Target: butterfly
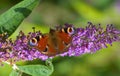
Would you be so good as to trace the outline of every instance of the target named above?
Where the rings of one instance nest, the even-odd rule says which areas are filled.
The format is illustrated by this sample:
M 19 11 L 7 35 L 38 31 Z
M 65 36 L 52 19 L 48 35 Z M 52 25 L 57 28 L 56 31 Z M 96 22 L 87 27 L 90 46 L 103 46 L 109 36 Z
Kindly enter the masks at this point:
M 33 38 L 29 40 L 29 45 L 34 47 L 38 49 L 42 54 L 44 54 L 48 56 L 55 56 L 55 55 L 63 53 L 67 51 L 68 47 L 69 47 L 72 40 L 72 38 L 75 32 L 75 28 L 71 25 L 67 26 L 64 27 L 60 26 L 56 27 L 56 29 L 50 29 L 49 33 L 43 34 L 40 35 Z

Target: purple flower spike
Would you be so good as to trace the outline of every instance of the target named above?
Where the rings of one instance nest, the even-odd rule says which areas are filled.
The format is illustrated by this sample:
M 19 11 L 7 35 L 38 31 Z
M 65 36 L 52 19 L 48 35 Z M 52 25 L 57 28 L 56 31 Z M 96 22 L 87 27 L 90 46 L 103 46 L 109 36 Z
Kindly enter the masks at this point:
M 108 25 L 107 24 L 106 29 L 103 29 L 100 24 L 98 25 L 93 25 L 93 24 L 89 22 L 88 24 L 89 25 L 85 27 L 87 28 L 75 28 L 74 34 L 73 34 L 71 42 L 69 45 L 71 45 L 68 47 L 68 51 L 58 55 L 63 56 L 79 56 L 86 53 L 93 53 L 103 48 L 107 48 L 107 44 L 113 45 L 111 44 L 116 41 L 120 41 L 120 31 L 114 28 L 113 25 Z M 5 36 L 7 35 L 1 35 L 0 38 L 0 61 L 8 61 L 12 59 L 12 61 L 16 61 L 14 62 L 21 60 L 26 60 L 24 61 L 29 60 L 38 59 L 45 60 L 49 58 L 53 58 L 55 56 L 50 57 L 39 52 L 40 51 L 33 47 L 32 47 L 28 44 L 30 39 L 32 39 L 34 37 L 41 35 L 41 32 L 39 31 L 35 32 L 34 30 L 34 32 L 30 32 L 26 35 L 21 31 L 20 31 L 18 36 L 17 36 L 15 41 L 11 40 L 13 39 L 7 39 L 9 38 Z M 71 26 L 73 27 L 73 25 L 69 24 L 65 24 L 64 28 Z M 59 29 L 59 27 L 57 28 L 56 26 L 56 29 Z M 56 56 L 58 56 L 57 54 Z
M 107 44 L 113 45 L 111 44 L 115 41 L 119 41 L 120 39 L 120 31 L 114 28 L 113 25 L 107 25 L 106 30 L 103 30 L 103 29 L 100 25 L 96 26 L 89 22 L 87 27 L 85 29 L 83 28 L 77 28 L 76 31 L 77 31 L 75 35 L 74 35 L 72 40 L 71 45 L 69 48 L 68 53 L 69 56 L 78 56 L 82 54 L 89 53 L 93 53 L 103 48 L 107 48 L 107 47 L 106 43 Z

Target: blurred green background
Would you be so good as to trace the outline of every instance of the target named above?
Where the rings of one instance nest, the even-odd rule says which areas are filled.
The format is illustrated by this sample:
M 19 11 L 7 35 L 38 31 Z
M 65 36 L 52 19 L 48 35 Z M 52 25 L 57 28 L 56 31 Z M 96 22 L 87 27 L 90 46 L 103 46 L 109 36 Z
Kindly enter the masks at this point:
M 102 25 L 102 27 L 104 27 L 108 24 L 114 24 L 114 26 L 120 30 L 120 0 L 41 0 L 40 4 L 36 7 L 28 18 L 26 18 L 20 26 L 12 36 L 13 38 L 14 39 L 20 30 L 22 30 L 26 33 L 32 31 L 32 27 L 35 26 L 36 28 L 36 30 L 40 30 L 44 33 L 49 31 L 49 27 L 52 27 L 56 25 L 61 25 L 65 23 L 69 23 L 73 24 L 77 27 L 84 27 L 86 26 L 88 21 L 90 21 L 94 23 L 94 24 L 98 24 L 101 23 Z M 52 75 L 50 76 L 120 76 L 120 52 L 119 48 L 120 46 L 119 42 L 114 42 L 112 48 L 110 45 L 108 48 L 100 50 L 93 54 L 88 54 L 82 55 L 78 57 L 57 57 L 53 59 L 54 71 Z M 17 3 L 21 1 L 22 0 L 1 0 L 0 3 L 0 14 L 1 14 Z M 0 76 L 8 76 L 11 70 L 12 70 L 11 66 L 5 64 L 3 67 L 0 67 Z M 33 60 L 35 61 L 30 61 L 26 62 L 18 63 L 19 65 L 32 64 L 43 64 L 44 62 L 40 60 Z M 29 76 L 25 74 L 24 76 Z

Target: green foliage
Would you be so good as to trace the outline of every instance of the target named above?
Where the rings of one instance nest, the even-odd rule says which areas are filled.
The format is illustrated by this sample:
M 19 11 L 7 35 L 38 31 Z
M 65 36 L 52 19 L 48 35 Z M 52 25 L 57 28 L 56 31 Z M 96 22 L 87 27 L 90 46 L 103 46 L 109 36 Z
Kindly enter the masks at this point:
M 47 66 L 43 65 L 28 65 L 22 66 L 18 66 L 19 70 L 27 74 L 34 76 L 50 76 L 52 74 L 53 70 L 53 66 L 51 61 L 49 60 L 47 60 L 46 63 Z
M 16 71 L 17 70 L 12 70 L 12 71 L 9 76 L 20 76 L 20 72 Z
M 24 19 L 30 14 L 32 10 L 39 2 L 39 0 L 25 0 L 23 1 L 18 4 L 14 6 L 10 9 L 4 13 L 0 16 L 0 33 L 7 32 L 9 36 L 10 35 L 17 29 L 17 28 Z

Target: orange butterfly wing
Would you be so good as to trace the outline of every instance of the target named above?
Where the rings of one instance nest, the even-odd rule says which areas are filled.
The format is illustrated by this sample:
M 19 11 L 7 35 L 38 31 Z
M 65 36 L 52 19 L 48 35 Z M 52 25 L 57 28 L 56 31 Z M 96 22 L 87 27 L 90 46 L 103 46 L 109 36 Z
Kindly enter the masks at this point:
M 43 54 L 44 54 L 48 56 L 53 56 L 64 52 L 67 51 L 68 48 L 72 38 L 72 37 L 68 32 L 70 31 L 67 32 L 63 31 L 62 32 L 60 28 L 60 30 L 55 29 L 57 30 L 51 29 L 50 28 L 50 32 L 47 34 L 43 34 L 45 35 L 41 36 L 37 43 L 36 48 Z
M 38 43 L 38 46 L 37 47 L 39 51 L 43 54 L 50 56 L 56 55 L 57 52 L 53 43 L 53 39 L 52 41 L 51 36 L 50 34 L 45 34 L 44 37 L 42 37 Z
M 36 46 L 39 50 L 40 51 L 46 50 L 45 49 L 48 41 L 48 37 L 46 36 L 43 37 L 39 39 L 41 40 L 38 41 L 38 45 Z

